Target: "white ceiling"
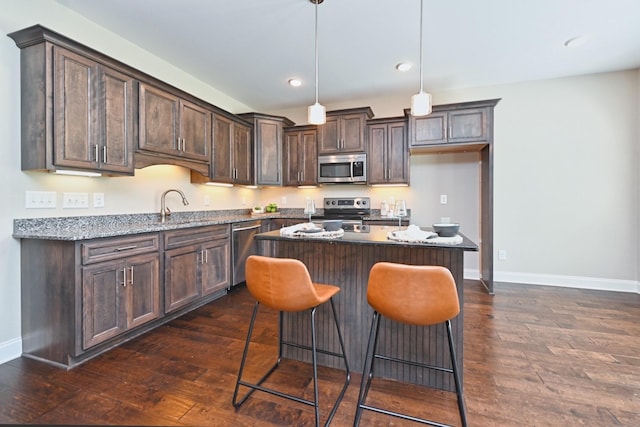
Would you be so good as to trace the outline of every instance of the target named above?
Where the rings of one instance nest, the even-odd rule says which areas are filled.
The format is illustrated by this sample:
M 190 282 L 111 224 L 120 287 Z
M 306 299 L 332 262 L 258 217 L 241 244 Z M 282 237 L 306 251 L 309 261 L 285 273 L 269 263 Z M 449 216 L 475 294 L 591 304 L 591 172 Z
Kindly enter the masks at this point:
M 58 0 L 61 4 L 177 66 L 199 79 L 258 111 L 268 111 L 309 105 L 314 102 L 314 4 L 306 0 Z M 483 86 L 611 71 L 640 68 L 640 0 L 424 0 L 424 83 L 426 91 L 435 92 L 457 88 Z M 419 90 L 419 0 L 326 0 L 318 6 L 320 102 L 326 104 L 359 97 L 406 93 L 408 97 Z M 587 42 L 578 48 L 566 48 L 563 43 L 574 36 L 587 36 Z M 407 73 L 396 72 L 395 65 L 404 61 L 412 62 L 415 66 Z M 291 76 L 303 79 L 303 87 L 293 88 L 286 83 Z

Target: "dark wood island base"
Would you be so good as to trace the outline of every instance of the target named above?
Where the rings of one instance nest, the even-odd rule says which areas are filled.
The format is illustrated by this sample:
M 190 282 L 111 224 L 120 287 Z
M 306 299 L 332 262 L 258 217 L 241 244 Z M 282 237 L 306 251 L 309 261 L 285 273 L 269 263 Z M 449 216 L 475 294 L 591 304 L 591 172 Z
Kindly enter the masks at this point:
M 255 239 L 271 242 L 270 255 L 278 257 L 299 259 L 306 265 L 314 282 L 333 284 L 340 287 L 341 291 L 334 299 L 345 341 L 347 356 L 353 371 L 362 372 L 371 319 L 373 311 L 367 304 L 366 293 L 369 271 L 376 262 L 384 261 L 415 265 L 437 265 L 446 267 L 450 270 L 456 282 L 461 309 L 460 314 L 452 320 L 459 367 L 463 367 L 463 262 L 464 251 L 478 251 L 477 246 L 466 238 L 457 245 L 394 242 L 386 238 L 387 232 L 398 228 L 385 226 L 371 226 L 368 233 L 345 232 L 343 237 L 335 239 L 288 237 L 281 236 L 279 230 L 258 234 Z M 421 360 L 428 364 L 450 366 L 449 353 L 444 325 L 425 327 L 409 326 L 387 321 L 382 318 L 379 349 L 390 356 L 412 360 Z M 376 362 L 376 375 L 411 383 L 425 385 L 451 391 L 455 391 L 453 378 L 447 373 L 409 366 L 400 366 L 394 363 L 380 360 Z M 311 342 L 307 326 L 310 319 L 308 313 L 286 313 L 283 328 L 284 339 L 307 345 Z M 330 314 L 325 307 L 320 307 L 318 313 L 318 346 L 334 352 L 338 350 L 338 340 L 330 321 Z M 289 358 L 311 362 L 307 351 L 290 348 L 284 355 Z M 319 357 L 320 364 L 341 369 L 331 357 Z

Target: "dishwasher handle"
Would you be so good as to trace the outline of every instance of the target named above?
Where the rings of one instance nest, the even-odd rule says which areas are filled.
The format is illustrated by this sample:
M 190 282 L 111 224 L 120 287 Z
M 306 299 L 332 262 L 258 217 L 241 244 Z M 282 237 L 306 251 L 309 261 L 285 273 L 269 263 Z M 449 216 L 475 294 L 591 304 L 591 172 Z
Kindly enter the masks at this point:
M 233 232 L 249 230 L 261 228 L 261 224 L 255 224 L 257 225 L 252 225 L 244 227 L 237 227 L 233 226 L 232 229 Z

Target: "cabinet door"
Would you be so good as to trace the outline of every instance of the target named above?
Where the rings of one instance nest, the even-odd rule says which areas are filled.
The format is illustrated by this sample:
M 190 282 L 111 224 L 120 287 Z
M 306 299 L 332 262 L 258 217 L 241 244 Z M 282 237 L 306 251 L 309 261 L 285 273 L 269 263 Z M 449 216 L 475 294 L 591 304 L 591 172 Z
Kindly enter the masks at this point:
M 387 132 L 388 126 L 385 124 L 369 125 L 369 147 L 367 163 L 368 169 L 368 184 L 375 184 L 386 183 L 388 167 L 387 164 Z
M 335 153 L 340 151 L 340 139 L 341 137 L 339 133 L 339 120 L 338 116 L 327 116 L 325 125 L 319 126 L 319 141 L 318 154 L 326 154 Z
M 412 116 L 409 118 L 410 128 L 410 139 L 409 143 L 411 147 L 419 147 L 425 145 L 438 144 L 447 142 L 447 112 L 435 112 L 423 117 L 416 117 Z
M 152 253 L 130 258 L 127 261 L 127 265 L 126 308 L 127 328 L 132 328 L 157 318 L 161 317 L 160 296 L 159 257 L 158 253 Z
M 299 141 L 300 147 L 298 151 L 299 155 L 298 160 L 299 167 L 301 171 L 299 185 L 317 185 L 317 132 L 314 130 L 302 131 Z
M 160 153 L 175 155 L 178 149 L 178 133 L 179 129 L 177 129 L 179 109 L 179 99 L 175 96 L 152 86 L 140 84 L 139 103 L 139 149 Z
M 449 128 L 448 137 L 448 142 L 462 142 L 483 141 L 487 139 L 487 108 L 480 108 L 478 109 L 473 109 L 454 111 L 449 112 L 448 121 Z
M 365 125 L 365 117 L 361 114 L 348 114 L 341 116 L 340 121 L 341 147 L 341 151 L 348 152 L 364 152 L 365 137 L 364 133 Z
M 300 137 L 301 139 L 301 133 L 297 131 L 292 132 L 285 132 L 283 147 L 283 185 L 288 186 L 297 186 L 299 182 L 300 176 L 299 160 L 300 156 L 299 151 L 301 148 Z
M 125 283 L 124 273 L 126 265 L 124 261 L 115 261 L 96 264 L 82 269 L 82 334 L 83 350 L 95 345 L 126 331 L 126 319 L 122 311 Z
M 213 122 L 213 129 L 214 133 L 213 142 L 213 160 L 211 166 L 210 177 L 213 181 L 224 182 L 232 182 L 233 178 L 232 152 L 234 135 L 233 122 L 225 117 L 214 115 Z
M 263 119 L 259 119 L 256 124 L 254 140 L 256 144 L 255 150 L 256 180 L 256 185 L 268 185 L 277 186 L 282 185 L 282 126 L 281 122 Z
M 192 302 L 198 299 L 201 294 L 201 287 L 198 276 L 198 265 L 202 256 L 202 252 L 199 245 L 193 245 L 165 251 L 165 279 L 164 283 L 165 303 L 165 313 L 171 312 Z
M 133 122 L 134 118 L 133 93 L 134 78 L 112 69 L 101 67 L 100 72 L 101 89 L 98 98 L 98 110 L 101 116 L 101 127 L 98 158 L 100 165 L 100 169 L 116 172 L 133 174 L 134 170 L 133 157 L 134 129 Z
M 247 126 L 238 123 L 234 123 L 233 157 L 234 173 L 234 183 L 249 185 L 253 184 L 252 150 L 251 135 L 251 129 Z
M 230 257 L 230 242 L 229 238 L 224 238 L 213 241 L 203 247 L 204 258 L 201 265 L 202 293 L 206 295 L 229 288 L 230 286 L 230 270 L 231 266 Z
M 390 123 L 388 126 L 387 158 L 386 163 L 388 172 L 386 178 L 389 183 L 397 184 L 404 183 L 408 184 L 410 175 L 409 166 L 409 155 L 406 137 L 406 127 L 405 123 Z
M 180 100 L 180 131 L 179 135 L 181 142 L 179 149 L 180 155 L 191 158 L 196 160 L 209 161 L 209 150 L 211 130 L 211 115 L 210 111 L 200 106 L 184 100 Z
M 97 117 L 93 100 L 96 96 L 97 64 L 79 55 L 61 48 L 54 47 L 54 153 L 53 163 L 58 166 L 64 166 L 78 168 L 93 168 L 97 167 L 96 151 Z

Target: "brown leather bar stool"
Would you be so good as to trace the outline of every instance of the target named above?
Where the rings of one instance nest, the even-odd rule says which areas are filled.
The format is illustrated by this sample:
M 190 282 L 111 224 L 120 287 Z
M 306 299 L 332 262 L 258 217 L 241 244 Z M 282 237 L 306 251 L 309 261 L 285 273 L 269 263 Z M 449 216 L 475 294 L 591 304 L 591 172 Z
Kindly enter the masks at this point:
M 365 403 L 373 376 L 375 360 L 379 359 L 452 373 L 454 379 L 461 424 L 466 427 L 466 413 L 450 320 L 459 314 L 460 309 L 455 281 L 449 269 L 438 266 L 418 266 L 381 262 L 371 267 L 367 290 L 367 301 L 374 310 L 356 413 L 353 426 L 358 426 L 363 410 L 368 410 L 429 425 L 444 426 L 440 423 L 381 408 L 370 406 Z M 404 360 L 376 353 L 381 316 L 405 324 L 423 326 L 445 323 L 447 334 L 450 357 L 452 364 L 451 368 L 424 364 L 420 362 Z
M 233 398 L 233 405 L 238 409 L 256 389 L 258 390 L 315 407 L 315 425 L 319 426 L 320 416 L 318 400 L 317 352 L 343 359 L 346 372 L 344 385 L 324 425 L 329 425 L 344 395 L 350 380 L 350 371 L 346 357 L 343 339 L 339 326 L 333 298 L 341 289 L 337 286 L 313 283 L 305 265 L 300 260 L 251 255 L 246 262 L 246 284 L 249 291 L 256 300 L 248 332 Z M 242 380 L 243 373 L 258 309 L 261 304 L 279 312 L 279 326 L 278 357 L 275 363 L 257 383 L 249 383 Z M 312 355 L 314 394 L 314 401 L 305 399 L 262 386 L 263 382 L 274 372 L 282 361 L 284 345 L 310 350 Z M 341 354 L 317 348 L 316 337 L 316 309 L 328 300 L 330 303 L 340 345 Z M 312 343 L 311 347 L 291 342 L 283 341 L 283 312 L 298 312 L 308 310 L 311 314 L 311 331 Z M 251 389 L 238 401 L 238 393 L 240 385 Z

